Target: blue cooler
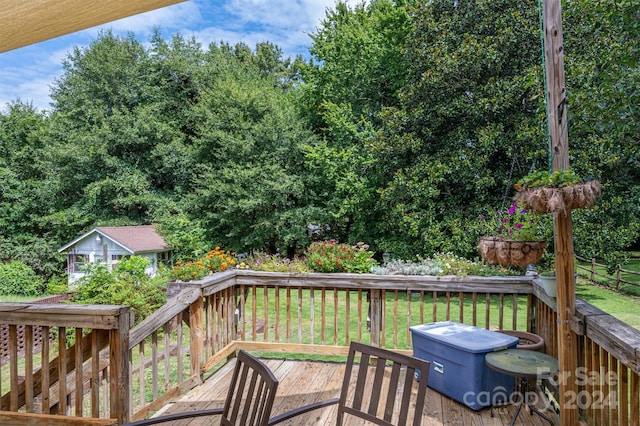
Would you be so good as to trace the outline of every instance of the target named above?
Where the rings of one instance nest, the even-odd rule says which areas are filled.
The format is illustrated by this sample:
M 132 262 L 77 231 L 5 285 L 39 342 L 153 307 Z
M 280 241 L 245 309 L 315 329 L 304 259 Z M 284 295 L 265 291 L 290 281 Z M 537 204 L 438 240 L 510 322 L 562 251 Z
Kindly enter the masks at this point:
M 412 335 L 414 356 L 431 362 L 431 370 L 428 376 L 428 386 L 435 390 L 456 400 L 475 410 L 509 401 L 514 389 L 514 378 L 488 368 L 485 363 L 485 353 L 513 348 L 518 344 L 518 338 L 497 332 L 455 322 L 448 321 L 419 325 L 410 327 Z

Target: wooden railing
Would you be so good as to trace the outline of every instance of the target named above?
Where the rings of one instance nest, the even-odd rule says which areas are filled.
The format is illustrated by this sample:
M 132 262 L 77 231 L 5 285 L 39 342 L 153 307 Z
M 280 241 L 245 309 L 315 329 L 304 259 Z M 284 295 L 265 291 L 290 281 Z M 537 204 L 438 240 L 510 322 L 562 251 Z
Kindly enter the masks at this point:
M 34 413 L 40 414 L 40 420 L 62 416 L 113 419 L 105 424 L 125 421 L 130 417 L 129 392 L 129 371 L 128 340 L 130 324 L 130 308 L 117 306 L 81 306 L 53 304 L 0 303 L 0 323 L 8 327 L 9 358 L 0 370 L 0 411 Z M 39 344 L 34 346 L 34 338 L 36 334 L 53 337 L 36 340 Z
M 556 303 L 526 277 L 450 277 L 267 273 L 247 270 L 233 270 L 211 276 L 200 281 L 168 283 L 168 303 L 132 330 L 122 320 L 112 326 L 91 327 L 92 322 L 78 324 L 74 321 L 55 323 L 49 316 L 46 323 L 54 325 L 61 335 L 69 335 L 68 328 L 93 329 L 82 341 L 81 351 L 65 340 L 64 362 L 45 362 L 49 367 L 49 386 L 38 387 L 39 378 L 27 377 L 31 368 L 39 375 L 37 367 L 27 366 L 23 375 L 11 366 L 24 358 L 16 350 L 0 376 L 11 388 L 2 392 L 2 410 L 39 412 L 35 402 L 44 399 L 45 388 L 49 388 L 49 399 L 57 399 L 57 376 L 67 376 L 65 410 L 59 408 L 65 403 L 47 404 L 61 414 L 92 417 L 108 417 L 119 420 L 144 418 L 181 393 L 200 384 L 204 375 L 223 363 L 240 348 L 254 351 L 343 356 L 351 339 L 411 353 L 412 346 L 409 325 L 450 320 L 492 329 L 515 329 L 535 332 L 545 338 L 547 353 L 557 356 L 558 350 Z M 579 363 L 581 371 L 568 373 L 570 380 L 580 380 L 579 394 L 575 396 L 575 404 L 588 424 L 639 424 L 640 332 L 579 300 L 572 328 L 579 337 Z M 100 372 L 88 381 L 99 383 L 105 375 L 110 379 L 108 392 L 95 392 L 83 381 L 82 386 L 91 397 L 84 404 L 93 407 L 93 401 L 104 401 L 98 410 L 77 408 L 79 404 L 68 384 L 81 388 L 80 378 L 68 379 L 77 370 L 87 371 L 89 362 L 83 365 L 68 360 L 76 353 L 99 354 L 105 334 L 101 330 L 107 330 L 125 342 L 128 362 L 117 374 L 101 362 L 107 359 L 97 355 L 86 359 L 100 359 L 94 370 Z M 6 304 L 1 304 L 2 323 L 35 327 L 45 324 L 35 315 L 18 315 L 5 322 Z M 82 307 L 66 306 L 69 311 L 85 312 Z M 102 307 L 90 307 L 96 315 Z M 111 356 L 108 363 L 122 361 Z M 35 400 L 27 407 L 27 399 Z
M 576 315 L 571 325 L 573 331 L 578 337 L 578 371 L 561 373 L 559 380 L 574 380 L 578 385 L 577 395 L 569 395 L 568 400 L 573 408 L 579 410 L 581 419 L 588 425 L 629 425 L 638 426 L 640 422 L 640 331 L 628 325 L 582 300 L 576 299 Z M 559 345 L 557 323 L 557 307 L 554 299 L 547 296 L 544 291 L 534 286 L 536 319 L 537 324 L 536 333 L 542 336 L 547 343 L 546 352 L 557 357 Z

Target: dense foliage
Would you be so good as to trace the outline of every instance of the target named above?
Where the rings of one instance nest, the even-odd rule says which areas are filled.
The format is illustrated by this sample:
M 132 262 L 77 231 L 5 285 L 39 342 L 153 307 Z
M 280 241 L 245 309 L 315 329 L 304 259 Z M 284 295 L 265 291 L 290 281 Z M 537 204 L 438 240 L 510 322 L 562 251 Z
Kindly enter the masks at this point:
M 64 62 L 64 72 L 52 86 L 52 109 L 44 113 L 17 101 L 0 111 L 0 262 L 21 261 L 46 282 L 64 271 L 64 260 L 56 249 L 94 226 L 155 223 L 175 250 L 175 261 L 200 258 L 218 245 L 239 253 L 263 253 L 267 256 L 303 254 L 312 241 L 333 239 L 349 245 L 368 240 L 374 253 L 389 252 L 406 259 L 447 251 L 464 257 L 476 257 L 476 239 L 485 231 L 478 218 L 509 208 L 513 184 L 532 171 L 549 168 L 539 14 L 535 2 L 504 0 L 374 0 L 351 7 L 339 1 L 311 36 L 310 60 L 284 58 L 279 47 L 266 42 L 254 47 L 214 43 L 206 47 L 177 35 L 166 41 L 157 31 L 146 45 L 131 35 L 123 38 L 104 31 L 90 46 L 70 52 Z M 601 257 L 612 264 L 621 259 L 623 250 L 638 243 L 640 234 L 640 114 L 639 13 L 633 2 L 566 1 L 563 24 L 569 111 L 570 167 L 582 178 L 599 177 L 604 189 L 596 208 L 574 211 L 575 248 L 581 255 Z
M 14 261 L 4 264 L 0 264 L 0 295 L 29 296 L 38 296 L 44 293 L 42 281 L 29 266 L 19 261 Z
M 72 296 L 72 302 L 83 304 L 99 304 L 122 305 L 130 306 L 135 316 L 135 322 L 138 323 L 162 306 L 166 302 L 165 285 L 166 281 L 161 277 L 151 278 L 145 273 L 145 269 L 148 264 L 148 259 L 136 255 L 119 262 L 116 271 L 110 271 L 105 264 L 87 264 L 85 274 L 76 284 L 77 286 Z

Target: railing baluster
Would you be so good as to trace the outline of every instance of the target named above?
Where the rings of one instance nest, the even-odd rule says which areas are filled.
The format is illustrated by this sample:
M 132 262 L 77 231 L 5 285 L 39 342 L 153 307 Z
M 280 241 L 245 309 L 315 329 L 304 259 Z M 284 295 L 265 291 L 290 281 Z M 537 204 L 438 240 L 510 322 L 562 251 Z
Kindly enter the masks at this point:
M 337 287 L 333 289 L 334 301 L 333 309 L 334 317 L 333 315 L 334 331 L 334 340 L 333 338 L 334 345 L 338 345 L 339 323 L 338 325 L 339 300 Z
M 437 291 L 433 291 L 432 294 L 432 322 L 436 322 L 437 320 Z
M 315 293 L 313 288 L 309 289 L 310 319 L 310 343 L 315 345 Z M 326 293 L 324 287 L 321 290 L 321 306 L 320 313 L 321 331 L 320 335 L 321 339 L 321 344 L 324 345 L 326 344 L 326 338 L 325 334 L 326 326 Z
M 445 315 L 446 321 L 449 321 L 451 318 L 450 314 L 451 300 L 451 295 L 449 291 L 446 291 L 446 307 L 445 305 L 446 313 L 446 317 Z
M 302 325 L 302 311 L 303 307 L 302 302 L 302 289 L 300 286 L 298 289 L 298 309 L 297 313 L 298 327 L 298 343 L 302 343 L 303 336 L 302 334 L 303 330 Z
M 183 380 L 184 374 L 184 367 L 183 358 L 184 354 L 183 347 L 183 316 L 188 314 L 184 310 L 177 315 L 176 327 L 177 337 L 176 347 L 177 379 L 178 384 Z
M 63 415 L 67 415 L 67 360 L 66 337 L 66 327 L 58 327 L 58 360 L 59 358 L 58 366 L 59 371 L 58 380 L 58 407 L 57 413 Z
M 291 288 L 287 286 L 286 291 L 286 340 L 288 344 L 291 340 Z
M 485 329 L 489 329 L 490 327 L 490 315 L 491 301 L 491 297 L 490 293 L 486 293 L 485 296 Z
M 477 326 L 477 293 L 473 291 L 472 296 L 472 325 Z
M 98 344 L 98 330 L 91 330 L 91 377 L 90 388 L 91 396 L 90 394 L 91 408 L 91 417 L 100 418 L 99 392 L 100 386 L 100 356 Z M 132 375 L 130 370 L 129 377 L 129 381 L 132 382 Z M 130 399 L 129 403 L 132 407 L 132 402 Z
M 393 342 L 394 346 L 393 346 L 396 350 L 398 347 L 398 314 L 399 294 L 398 290 L 394 290 L 393 293 L 394 302 L 393 323 Z
M 252 295 L 252 341 L 257 341 L 257 317 L 256 319 L 257 313 L 257 288 L 255 285 L 251 287 Z
M 164 370 L 164 387 L 165 392 L 169 390 L 171 385 L 170 369 L 171 359 L 171 347 L 172 343 L 171 341 L 172 325 L 172 321 L 169 321 L 164 324 L 163 330 L 164 340 L 164 364 L 163 362 Z M 177 319 L 174 320 L 177 321 Z
M 504 329 L 504 293 L 500 293 L 499 296 L 499 312 L 498 316 L 499 318 L 499 322 L 498 329 L 500 330 Z
M 275 286 L 274 290 L 275 306 L 275 341 L 278 342 L 280 341 L 280 288 L 279 286 Z
M 83 413 L 83 398 L 84 394 L 83 387 L 83 354 L 82 339 L 83 335 L 82 328 L 78 327 L 75 330 L 75 372 L 74 370 L 75 378 L 75 415 L 78 417 L 82 417 Z
M 45 414 L 50 413 L 50 374 L 49 365 L 50 355 L 49 326 L 42 326 L 42 333 L 43 336 L 42 341 L 41 359 L 42 383 L 41 412 Z
M 269 341 L 269 310 L 268 287 L 265 285 L 263 288 L 263 311 L 264 315 L 263 336 L 263 341 Z
M 158 399 L 158 335 L 158 331 L 154 330 L 151 336 L 151 357 L 152 375 L 151 380 L 153 400 Z M 165 349 L 165 359 L 167 358 L 168 346 Z
M 9 325 L 9 342 L 10 384 L 10 389 L 17 389 L 18 385 L 18 339 L 17 326 L 12 324 L 13 325 Z M 11 396 L 9 406 L 10 411 L 18 411 L 18 392 L 11 392 Z
M 360 289 L 358 289 L 358 304 L 357 308 L 358 312 L 358 341 L 362 341 L 363 319 L 363 302 L 362 304 L 363 296 L 363 291 Z
M 34 355 L 33 344 L 33 326 L 29 325 L 24 326 L 25 364 L 25 408 L 26 412 L 34 412 L 34 390 L 33 367 L 33 359 Z
M 344 344 L 349 345 L 351 340 L 350 336 L 351 322 L 351 317 L 350 294 L 351 294 L 349 289 L 345 289 L 345 319 L 346 323 L 345 332 L 345 340 Z

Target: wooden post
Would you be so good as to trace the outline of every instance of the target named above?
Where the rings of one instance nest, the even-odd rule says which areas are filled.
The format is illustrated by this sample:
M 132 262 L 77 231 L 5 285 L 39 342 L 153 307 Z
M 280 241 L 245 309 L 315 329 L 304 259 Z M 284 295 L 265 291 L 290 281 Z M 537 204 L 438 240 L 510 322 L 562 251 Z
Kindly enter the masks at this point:
M 118 420 L 118 424 L 124 424 L 130 420 L 131 408 L 129 405 L 132 390 L 130 386 L 129 334 L 131 326 L 130 307 L 120 307 L 115 316 L 117 324 L 115 328 L 109 331 L 110 363 L 109 361 L 110 383 L 110 417 Z
M 190 305 L 189 314 L 190 338 L 190 351 L 191 369 L 190 373 L 192 377 L 197 375 L 201 383 L 203 374 L 202 367 L 203 363 L 202 358 L 204 341 L 203 336 L 203 298 L 199 297 Z
M 561 425 L 567 426 L 579 424 L 577 403 L 578 391 L 576 376 L 578 364 L 577 335 L 572 331 L 571 322 L 575 314 L 574 256 L 571 211 L 563 213 L 554 213 L 555 253 L 555 260 L 557 284 L 558 336 L 558 351 L 560 375 L 560 393 L 559 397 Z M 569 169 L 567 121 L 567 97 L 564 77 L 563 44 L 561 0 L 543 0 L 544 49 L 546 65 L 548 123 L 552 156 L 552 171 Z

